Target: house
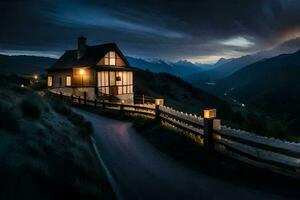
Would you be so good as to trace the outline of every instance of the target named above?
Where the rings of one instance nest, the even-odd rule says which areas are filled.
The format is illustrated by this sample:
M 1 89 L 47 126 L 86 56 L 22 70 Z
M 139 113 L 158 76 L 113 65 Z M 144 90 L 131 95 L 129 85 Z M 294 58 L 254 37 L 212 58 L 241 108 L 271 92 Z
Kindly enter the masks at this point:
M 75 50 L 68 50 L 54 63 L 48 71 L 47 81 L 48 89 L 54 92 L 83 97 L 85 96 L 89 99 L 106 99 L 118 101 L 123 101 L 128 103 L 132 103 L 134 98 L 133 87 L 133 70 L 129 66 L 129 64 L 126 58 L 115 43 L 110 43 L 93 46 L 88 46 L 86 43 L 86 38 L 82 36 L 78 38 L 78 48 Z

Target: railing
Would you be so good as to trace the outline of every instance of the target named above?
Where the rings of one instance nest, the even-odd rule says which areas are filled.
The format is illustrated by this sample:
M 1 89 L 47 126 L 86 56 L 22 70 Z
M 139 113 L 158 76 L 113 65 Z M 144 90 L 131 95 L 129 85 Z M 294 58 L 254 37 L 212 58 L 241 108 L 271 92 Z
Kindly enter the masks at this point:
M 96 100 L 89 100 L 78 97 L 68 96 L 60 94 L 51 93 L 49 94 L 54 95 L 66 100 L 73 104 L 82 104 L 88 106 L 99 107 L 103 109 L 118 110 L 121 112 L 125 112 L 136 113 L 146 115 L 161 121 L 166 125 L 171 126 L 180 130 L 189 137 L 201 145 L 210 152 L 218 152 L 243 162 L 268 170 L 296 178 L 300 178 L 300 143 L 289 142 L 277 139 L 260 136 L 249 132 L 234 129 L 220 125 L 220 120 L 216 118 L 214 110 L 206 110 L 203 117 L 178 111 L 166 106 L 155 104 L 130 104 L 114 103 Z
M 137 104 L 155 104 L 155 100 L 158 98 L 149 97 L 151 96 L 141 95 L 135 94 L 134 97 L 134 103 Z

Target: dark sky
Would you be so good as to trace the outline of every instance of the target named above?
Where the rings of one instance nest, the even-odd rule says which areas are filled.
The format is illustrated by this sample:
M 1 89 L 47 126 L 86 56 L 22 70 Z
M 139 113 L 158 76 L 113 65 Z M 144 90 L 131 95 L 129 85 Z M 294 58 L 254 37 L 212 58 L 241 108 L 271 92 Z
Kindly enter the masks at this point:
M 188 59 L 195 62 L 212 62 L 221 57 L 234 57 L 251 53 L 273 47 L 287 40 L 300 37 L 300 0 L 200 0 L 194 1 L 190 0 L 175 0 L 171 1 L 159 0 L 96 0 L 56 0 L 0 0 L 0 22 L 1 26 L 0 37 L 0 53 L 29 53 L 37 55 L 60 55 L 64 50 L 76 48 L 76 38 L 83 33 L 88 39 L 89 44 L 98 44 L 106 42 L 117 42 L 125 54 L 138 57 L 153 58 L 160 58 L 168 60 Z

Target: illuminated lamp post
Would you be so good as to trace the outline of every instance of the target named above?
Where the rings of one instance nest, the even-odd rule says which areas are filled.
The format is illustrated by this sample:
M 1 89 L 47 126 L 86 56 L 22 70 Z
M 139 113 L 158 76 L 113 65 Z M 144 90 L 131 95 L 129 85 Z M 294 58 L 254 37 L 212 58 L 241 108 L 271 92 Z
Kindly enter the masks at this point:
M 216 117 L 216 109 L 205 109 L 203 113 L 204 113 L 204 148 L 210 152 L 214 149 L 213 136 L 213 132 L 214 128 L 213 126 L 214 120 Z
M 82 69 L 80 69 L 79 74 L 81 75 L 82 83 L 82 88 L 83 86 L 83 80 L 84 70 Z

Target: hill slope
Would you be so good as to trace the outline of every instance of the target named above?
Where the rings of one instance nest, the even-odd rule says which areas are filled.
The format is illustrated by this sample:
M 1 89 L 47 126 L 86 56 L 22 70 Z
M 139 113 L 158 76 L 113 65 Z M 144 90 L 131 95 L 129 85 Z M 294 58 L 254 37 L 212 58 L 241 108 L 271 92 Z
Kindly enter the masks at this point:
M 90 145 L 89 137 L 93 130 L 90 123 L 86 121 L 83 117 L 74 112 L 62 102 L 43 98 L 31 90 L 26 88 L 19 87 L 19 82 L 13 83 L 16 80 L 9 77 L 1 76 L 0 83 L 0 157 L 1 161 L 0 170 L 0 199 L 30 199 L 34 200 L 41 199 L 102 199 L 111 192 L 109 185 L 94 153 Z
M 46 71 L 44 70 L 48 68 L 57 60 L 55 59 L 45 57 L 29 56 L 12 56 L 0 55 L 0 74 L 23 74 L 42 73 Z
M 192 113 L 201 113 L 204 108 L 213 107 L 218 109 L 218 116 L 228 118 L 231 116 L 232 112 L 230 107 L 227 103 L 220 99 L 195 87 L 179 78 L 169 74 L 165 73 L 158 73 L 158 74 L 147 71 L 140 70 L 136 70 L 134 79 L 135 89 L 135 94 L 144 94 L 149 96 L 158 97 L 164 97 L 167 105 L 169 105 L 177 109 L 186 111 Z
M 300 119 L 300 107 L 299 103 L 300 91 L 300 50 L 292 54 L 285 54 L 252 64 L 240 70 L 222 81 L 218 82 L 218 87 L 223 86 L 225 90 L 229 91 L 231 88 L 230 94 L 243 101 L 257 108 L 267 112 L 273 115 L 281 116 L 286 115 L 295 118 Z

